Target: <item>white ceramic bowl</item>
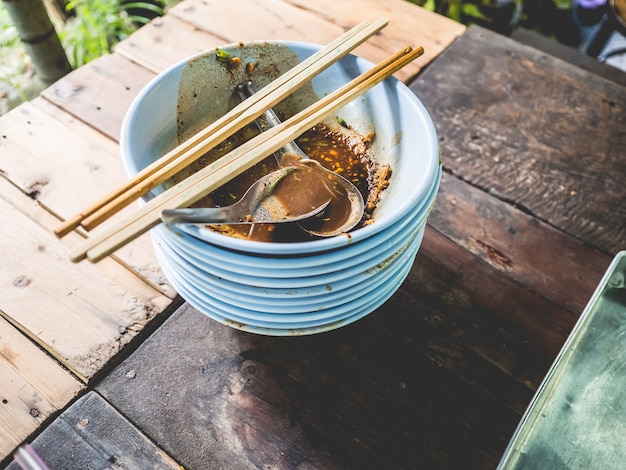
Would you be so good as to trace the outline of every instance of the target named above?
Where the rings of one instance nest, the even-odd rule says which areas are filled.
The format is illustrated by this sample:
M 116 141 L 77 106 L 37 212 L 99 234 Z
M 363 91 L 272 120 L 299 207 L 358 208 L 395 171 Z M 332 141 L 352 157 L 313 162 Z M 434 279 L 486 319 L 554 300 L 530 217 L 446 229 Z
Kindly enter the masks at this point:
M 389 78 L 336 113 L 363 135 L 375 130 L 376 137 L 369 153 L 380 163 L 391 165 L 392 175 L 375 211 L 373 223 L 344 235 L 305 242 L 283 243 L 258 242 L 229 237 L 198 226 L 157 226 L 151 231 L 157 256 L 165 274 L 182 297 L 211 318 L 242 330 L 271 335 L 312 334 L 344 326 L 374 311 L 398 289 L 410 270 L 420 245 L 428 215 L 437 194 L 441 173 L 437 135 L 429 114 L 416 96 L 397 79 Z M 235 86 L 246 78 L 238 70 L 222 77 L 223 66 L 218 66 L 213 49 L 182 61 L 161 73 L 142 90 L 131 106 L 123 123 L 120 143 L 123 162 L 129 175 L 133 175 L 172 148 L 183 138 L 224 113 L 232 106 Z M 350 54 L 313 79 L 311 84 L 276 106 L 288 116 L 307 106 L 313 96 L 322 97 L 370 68 L 373 64 Z M 273 41 L 231 45 L 220 48 L 242 58 L 243 63 L 254 62 L 260 67 L 271 66 L 282 73 L 321 47 L 313 44 Z M 269 79 L 258 68 L 257 87 L 265 85 Z M 183 109 L 180 119 L 186 123 L 193 122 L 192 127 L 181 131 L 177 112 Z

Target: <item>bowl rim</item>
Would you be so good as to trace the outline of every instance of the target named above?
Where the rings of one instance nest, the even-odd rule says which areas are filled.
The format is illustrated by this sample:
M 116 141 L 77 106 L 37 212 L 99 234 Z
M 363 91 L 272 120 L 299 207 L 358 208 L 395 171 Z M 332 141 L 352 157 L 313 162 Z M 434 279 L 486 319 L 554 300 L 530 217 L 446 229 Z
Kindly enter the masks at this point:
M 246 240 L 232 237 L 205 229 L 192 236 L 204 242 L 239 252 L 266 255 L 297 255 L 317 253 L 332 250 L 366 239 L 375 235 L 397 221 L 402 215 L 401 211 L 396 211 L 385 224 L 373 223 L 349 232 L 332 237 L 300 242 L 281 243 Z M 312 54 L 324 46 L 310 42 L 283 40 L 254 40 L 228 44 L 198 52 L 180 60 L 160 72 L 147 83 L 132 101 L 122 121 L 119 145 L 123 165 L 128 176 L 132 177 L 139 171 L 134 160 L 130 159 L 130 129 L 137 115 L 136 111 L 141 105 L 144 99 L 158 87 L 166 77 L 182 68 L 192 60 L 213 53 L 218 49 L 238 48 L 263 44 L 279 44 L 295 49 L 301 48 L 305 52 Z M 428 183 L 419 191 L 411 193 L 411 197 L 402 200 L 404 206 L 411 207 L 427 194 L 441 161 L 437 132 L 428 110 L 408 86 L 393 76 L 383 81 L 394 87 L 416 109 L 421 122 L 425 127 L 428 141 L 423 143 L 428 148 L 424 151 L 432 157 L 424 169 L 427 175 L 425 179 Z M 373 63 L 359 56 L 348 54 L 343 60 L 354 60 L 364 70 L 374 67 Z

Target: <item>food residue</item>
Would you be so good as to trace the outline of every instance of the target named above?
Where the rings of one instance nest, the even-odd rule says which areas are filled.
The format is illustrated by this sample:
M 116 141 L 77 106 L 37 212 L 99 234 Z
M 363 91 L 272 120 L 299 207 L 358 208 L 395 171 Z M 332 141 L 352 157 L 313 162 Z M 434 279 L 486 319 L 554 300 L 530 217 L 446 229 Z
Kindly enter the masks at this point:
M 356 144 L 345 134 L 322 125 L 317 125 L 303 134 L 296 142 L 311 159 L 318 161 L 321 165 L 351 181 L 360 191 L 365 202 L 365 213 L 360 226 L 371 223 L 372 214 L 378 202 L 381 193 L 387 186 L 391 171 L 388 165 L 380 165 L 368 154 L 367 147 L 360 142 Z M 195 203 L 193 207 L 214 207 L 230 205 L 237 201 L 253 183 L 263 176 L 279 168 L 275 156 L 270 156 Z M 249 238 L 259 241 L 272 241 L 281 242 L 310 240 L 315 238 L 293 224 L 279 224 L 275 226 L 268 224 L 256 224 L 252 227 L 244 225 L 210 225 L 211 230 L 239 238 Z M 173 178 L 171 183 L 175 183 L 224 155 L 242 143 L 254 137 L 259 131 L 255 125 L 249 125 L 199 159 L 187 169 Z

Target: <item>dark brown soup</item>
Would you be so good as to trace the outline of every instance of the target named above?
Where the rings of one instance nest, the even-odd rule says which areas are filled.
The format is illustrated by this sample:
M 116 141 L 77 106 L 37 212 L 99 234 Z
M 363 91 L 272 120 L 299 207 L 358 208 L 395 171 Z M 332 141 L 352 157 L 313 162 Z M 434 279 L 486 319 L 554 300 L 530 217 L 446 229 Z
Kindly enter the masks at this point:
M 296 142 L 308 156 L 330 170 L 339 174 L 353 183 L 360 191 L 366 203 L 366 213 L 359 226 L 368 223 L 376 203 L 380 192 L 385 186 L 390 172 L 382 168 L 367 154 L 366 145 L 354 145 L 347 136 L 337 131 L 333 131 L 322 125 L 318 125 L 303 134 Z M 303 241 L 316 239 L 292 222 L 281 224 L 260 224 L 208 225 L 207 228 L 231 236 L 259 241 L 286 242 Z M 233 179 L 197 202 L 193 207 L 210 207 L 231 205 L 236 202 L 255 181 L 270 172 L 278 169 L 277 159 L 273 155 Z M 173 178 L 173 184 L 179 181 L 187 175 L 207 165 L 258 133 L 256 126 L 247 126 L 230 139 L 213 149 L 182 173 Z

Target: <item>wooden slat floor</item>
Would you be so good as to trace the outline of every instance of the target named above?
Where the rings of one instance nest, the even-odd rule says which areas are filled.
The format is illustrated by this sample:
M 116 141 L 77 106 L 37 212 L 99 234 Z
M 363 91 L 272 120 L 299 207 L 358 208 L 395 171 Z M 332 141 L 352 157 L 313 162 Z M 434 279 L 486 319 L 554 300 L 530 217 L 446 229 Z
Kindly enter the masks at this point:
M 409 43 L 426 47 L 426 54 L 398 75 L 407 82 L 465 31 L 461 25 L 400 0 L 386 1 L 384 7 L 373 1 L 311 2 L 276 0 L 269 2 L 210 2 L 186 0 L 117 46 L 116 51 L 75 71 L 49 87 L 36 99 L 0 117 L 0 213 L 3 253 L 0 272 L 3 288 L 0 311 L 0 461 L 7 462 L 17 445 L 32 438 L 78 396 L 89 390 L 94 380 L 140 342 L 181 303 L 163 275 L 153 255 L 150 238 L 144 235 L 99 264 L 71 264 L 67 259 L 67 251 L 85 236 L 77 231 L 60 240 L 51 233 L 61 220 L 68 218 L 126 180 L 118 155 L 119 130 L 125 113 L 135 95 L 157 72 L 196 52 L 230 42 L 252 39 L 291 39 L 324 43 L 363 20 L 387 15 L 391 25 L 356 52 L 375 62 Z
M 29 441 L 53 468 L 325 468 L 495 468 L 523 413 L 613 257 L 626 247 L 625 132 L 626 89 L 617 83 L 477 26 L 469 29 L 405 2 L 276 0 L 238 3 L 186 0 L 118 46 L 115 52 L 79 69 L 46 90 L 41 97 L 0 118 L 0 211 L 4 252 L 0 277 L 5 285 L 0 305 L 0 465 L 17 470 L 9 455 L 21 442 Z M 136 93 L 159 71 L 190 54 L 228 42 L 264 37 L 327 42 L 360 20 L 388 16 L 391 25 L 356 52 L 375 62 L 408 43 L 424 46 L 427 54 L 400 75 L 427 107 L 438 130 L 445 172 L 416 262 L 400 290 L 376 312 L 350 326 L 324 334 L 297 338 L 276 338 L 244 333 L 211 320 L 177 297 L 156 265 L 149 237 L 142 237 L 99 264 L 69 264 L 66 251 L 84 236 L 77 232 L 59 240 L 51 233 L 60 220 L 71 216 L 125 179 L 116 150 L 122 117 Z
M 470 28 L 409 85 L 427 105 L 439 130 L 446 173 L 415 264 L 401 289 L 379 310 L 349 327 L 322 335 L 300 338 L 272 338 L 246 334 L 209 321 L 186 304 L 126 361 L 95 386 L 97 391 L 186 468 L 452 468 L 495 468 L 522 415 L 623 240 L 621 234 L 626 224 L 620 206 L 625 192 L 601 190 L 625 175 L 621 125 L 626 107 L 626 89 L 597 75 L 579 71 L 563 61 L 480 28 Z M 562 214 L 578 201 L 564 203 L 561 186 L 587 198 L 581 210 L 568 218 Z M 579 175 L 600 173 L 599 166 L 615 174 L 597 179 L 595 191 Z M 161 405 L 156 411 L 144 404 L 148 395 Z M 598 140 L 595 159 L 589 160 L 588 146 Z M 547 180 L 535 185 L 532 176 L 545 173 Z M 606 214 L 612 214 L 611 224 L 601 223 Z M 621 436 L 606 445 L 622 445 Z M 544 101 L 542 90 L 553 95 Z

